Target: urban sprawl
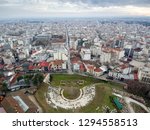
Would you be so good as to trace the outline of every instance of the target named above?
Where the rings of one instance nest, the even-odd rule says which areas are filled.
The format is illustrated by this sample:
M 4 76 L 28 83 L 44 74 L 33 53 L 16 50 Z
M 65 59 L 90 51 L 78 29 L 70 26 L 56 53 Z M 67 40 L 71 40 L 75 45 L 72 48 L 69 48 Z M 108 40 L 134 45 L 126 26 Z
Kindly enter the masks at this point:
M 0 25 L 0 112 L 14 113 L 47 112 L 112 112 L 150 112 L 150 101 L 149 103 L 150 95 L 150 26 L 148 25 L 149 21 L 138 22 L 138 21 L 123 20 L 87 19 L 89 18 L 81 19 L 67 19 L 36 20 L 22 20 L 6 22 L 1 20 Z

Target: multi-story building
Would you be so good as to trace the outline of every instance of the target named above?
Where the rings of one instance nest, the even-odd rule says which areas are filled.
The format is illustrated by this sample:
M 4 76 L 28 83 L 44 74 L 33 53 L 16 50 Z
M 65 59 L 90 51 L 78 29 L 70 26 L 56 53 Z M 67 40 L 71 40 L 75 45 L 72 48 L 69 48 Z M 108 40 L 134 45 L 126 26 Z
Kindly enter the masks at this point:
M 60 49 L 58 49 L 53 52 L 54 60 L 62 60 L 67 61 L 68 59 L 68 53 L 66 49 L 62 48 Z
M 100 61 L 102 63 L 110 63 L 111 61 L 111 54 L 112 56 L 111 51 L 107 50 L 109 51 L 104 50 L 101 52 Z
M 90 49 L 81 48 L 80 54 L 83 61 L 84 60 L 91 60 L 91 53 Z
M 140 68 L 139 68 L 138 72 L 138 76 L 139 80 L 146 83 L 150 83 L 150 68 L 148 67 L 142 67 Z

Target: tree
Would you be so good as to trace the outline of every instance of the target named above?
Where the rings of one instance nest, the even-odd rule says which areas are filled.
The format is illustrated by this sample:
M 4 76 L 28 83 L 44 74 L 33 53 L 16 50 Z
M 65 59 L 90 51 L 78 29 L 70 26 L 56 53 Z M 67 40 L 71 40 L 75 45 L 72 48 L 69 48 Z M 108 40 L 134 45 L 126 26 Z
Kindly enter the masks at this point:
M 141 96 L 145 98 L 149 97 L 148 96 L 149 91 L 150 93 L 150 84 L 143 83 L 141 82 L 128 80 L 127 82 L 126 80 L 127 86 L 128 84 L 127 91 L 136 95 Z
M 44 77 L 41 73 L 40 75 L 39 73 L 38 78 L 39 83 L 42 83 L 44 79 Z
M 7 89 L 8 85 L 6 82 L 3 82 L 2 87 L 2 91 L 4 91 L 4 92 L 8 91 L 8 87 Z
M 25 80 L 24 78 L 25 83 L 28 85 L 30 85 L 30 81 L 27 77 Z
M 38 81 L 36 76 L 34 76 L 32 82 L 33 80 L 33 85 L 37 86 L 38 85 Z
M 53 79 L 52 75 L 49 74 L 49 82 L 52 82 Z
M 23 79 L 23 76 L 19 76 L 18 78 L 17 76 L 17 80 L 18 82 Z
M 33 80 L 33 84 L 36 86 L 40 85 L 43 81 L 44 80 L 44 76 L 41 74 L 36 74 L 35 76 L 34 74 Z

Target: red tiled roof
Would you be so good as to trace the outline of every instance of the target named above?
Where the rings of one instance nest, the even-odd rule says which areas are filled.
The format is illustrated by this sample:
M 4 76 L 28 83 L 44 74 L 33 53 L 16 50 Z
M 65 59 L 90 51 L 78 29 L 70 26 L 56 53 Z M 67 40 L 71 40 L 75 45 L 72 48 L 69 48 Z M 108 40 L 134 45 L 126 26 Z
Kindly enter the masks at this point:
M 33 52 L 32 50 L 32 54 L 36 53 L 37 51 L 34 50 Z
M 94 70 L 94 66 L 92 65 L 87 65 L 87 68 L 90 70 Z
M 80 58 L 79 57 L 75 57 L 71 59 L 71 63 L 74 64 L 79 62 L 80 60 Z
M 99 68 L 97 68 L 93 71 L 97 72 L 101 72 L 102 70 Z
M 11 84 L 15 83 L 18 77 L 22 75 L 21 73 L 16 73 L 18 74 L 15 74 L 13 78 L 10 82 L 10 84 Z
M 136 73 L 134 73 L 134 80 L 138 80 L 138 74 Z
M 80 69 L 81 71 L 85 71 L 86 69 L 83 63 L 80 64 Z
M 65 62 L 62 60 L 55 60 L 54 62 L 53 60 L 53 65 L 61 65 Z
M 27 68 L 30 70 L 33 70 L 37 67 L 32 65 L 31 65 Z
M 128 66 L 124 64 L 122 64 L 121 66 L 120 64 L 120 69 L 124 69 L 129 67 Z
M 44 61 L 40 63 L 40 67 L 48 67 L 49 66 L 49 62 Z
M 0 64 L 0 68 L 1 70 L 4 66 L 5 65 Z
M 20 112 L 18 113 L 23 113 L 24 112 L 22 108 L 20 107 L 15 99 L 12 98 L 14 97 L 5 97 L 1 103 L 2 105 L 6 111 L 6 112 L 11 113 Z

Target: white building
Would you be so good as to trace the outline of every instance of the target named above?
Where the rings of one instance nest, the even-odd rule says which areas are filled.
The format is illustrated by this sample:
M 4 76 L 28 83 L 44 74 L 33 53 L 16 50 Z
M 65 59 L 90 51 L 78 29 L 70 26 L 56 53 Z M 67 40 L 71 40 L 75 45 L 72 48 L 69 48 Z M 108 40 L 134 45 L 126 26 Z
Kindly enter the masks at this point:
M 143 50 L 143 54 L 148 55 L 146 56 L 150 56 L 150 46 L 148 45 L 147 45 L 143 48 L 142 52 Z
M 139 68 L 138 72 L 138 76 L 139 80 L 145 82 L 146 83 L 150 83 L 150 68 L 148 67 L 143 67 Z
M 118 60 L 119 60 L 125 56 L 124 53 L 125 55 L 125 51 L 123 50 L 119 50 L 121 51 L 117 51 L 118 57 L 117 56 Z
M 100 68 L 103 72 L 107 72 L 108 70 L 107 66 L 103 66 L 105 65 L 101 66 Z
M 90 47 L 91 53 L 92 55 L 97 56 L 101 54 L 101 46 L 95 45 L 94 45 Z
M 103 51 L 101 52 L 100 61 L 102 63 L 110 63 L 111 61 L 111 52 L 109 51 Z
M 100 62 L 103 63 L 110 63 L 111 61 L 117 63 L 118 63 L 120 59 L 124 57 L 124 55 L 125 51 L 123 49 L 119 48 L 102 48 L 100 59 Z
M 83 61 L 84 60 L 91 60 L 91 53 L 90 49 L 81 48 L 80 54 Z
M 53 52 L 54 60 L 60 60 L 67 61 L 68 59 L 68 53 L 66 49 L 61 48 L 61 49 L 56 50 Z
M 123 65 L 119 65 L 115 70 L 120 73 L 126 75 L 131 73 L 132 69 L 132 67 L 130 67 L 130 66 L 126 64 L 121 64 Z
M 3 56 L 4 63 L 9 65 L 10 64 L 15 63 L 15 61 L 14 57 L 6 56 L 4 58 Z
M 5 51 L 5 52 L 3 57 L 2 57 L 4 61 L 5 64 L 10 64 L 15 63 L 15 59 L 12 52 L 10 51 L 12 50 L 9 50 Z
M 96 68 L 94 71 L 94 75 L 97 77 L 101 76 L 103 74 L 103 70 L 99 69 L 101 68 Z
M 27 58 L 25 53 L 21 52 L 20 52 L 18 56 L 20 60 L 24 60 L 23 59 Z
M 73 70 L 75 71 L 79 71 L 80 69 L 80 65 L 77 61 L 77 63 L 73 63 Z

